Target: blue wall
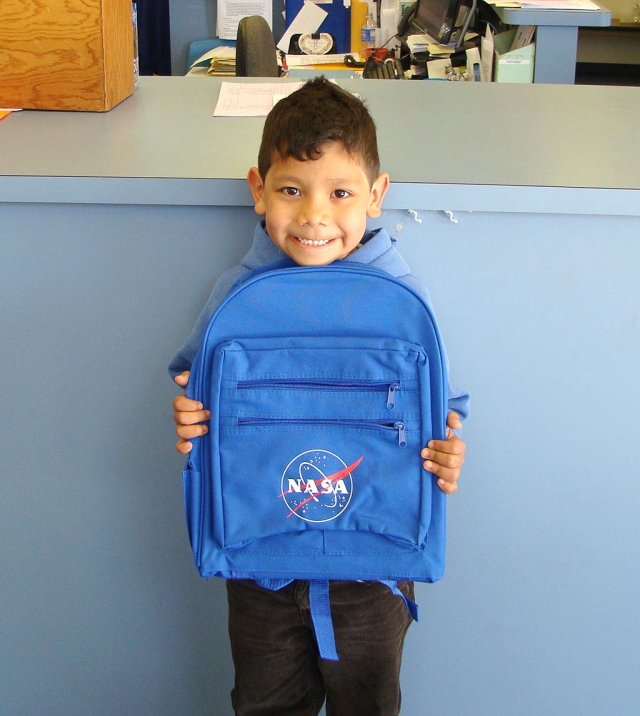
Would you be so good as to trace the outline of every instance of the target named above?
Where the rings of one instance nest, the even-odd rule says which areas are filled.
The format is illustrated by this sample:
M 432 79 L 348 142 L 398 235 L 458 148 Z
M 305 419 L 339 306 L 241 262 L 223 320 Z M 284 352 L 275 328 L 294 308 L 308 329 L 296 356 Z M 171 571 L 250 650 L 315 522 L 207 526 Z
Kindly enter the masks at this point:
M 188 331 L 216 276 L 247 249 L 255 218 L 251 209 L 0 204 L 0 367 L 0 473 L 3 479 L 0 506 L 0 701 L 3 715 L 85 716 L 90 713 L 144 716 L 228 716 L 232 671 L 226 633 L 226 605 L 222 582 L 201 580 L 192 565 L 182 512 L 179 456 L 174 453 L 170 401 L 175 393 L 165 366 Z M 382 218 L 415 272 L 430 288 L 452 363 L 452 379 L 472 392 L 472 416 L 463 432 L 469 450 L 459 493 L 449 499 L 448 570 L 443 582 L 418 588 L 423 620 L 410 629 L 403 668 L 404 712 L 408 716 L 630 716 L 637 712 L 639 647 L 640 473 L 636 438 L 640 427 L 639 218 L 459 213 L 455 225 L 443 213 L 423 212 L 417 223 L 407 212 L 389 211 Z
M 405 714 L 461 716 L 568 716 L 636 713 L 640 695 L 636 673 L 640 655 L 639 564 L 640 465 L 636 437 L 640 424 L 640 291 L 638 280 L 640 220 L 602 217 L 523 216 L 461 213 L 455 226 L 441 214 L 421 215 L 422 225 L 404 220 L 403 253 L 431 290 L 451 358 L 453 379 L 472 391 L 472 415 L 463 433 L 469 447 L 460 493 L 449 500 L 448 573 L 440 584 L 420 588 L 424 621 L 410 632 L 403 673 Z

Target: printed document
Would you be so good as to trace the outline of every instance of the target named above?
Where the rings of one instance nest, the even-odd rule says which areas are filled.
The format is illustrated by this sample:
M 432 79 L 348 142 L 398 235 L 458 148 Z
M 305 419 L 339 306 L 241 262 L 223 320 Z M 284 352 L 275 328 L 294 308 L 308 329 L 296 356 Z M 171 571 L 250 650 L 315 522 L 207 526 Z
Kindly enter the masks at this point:
M 333 64 L 344 65 L 346 55 L 351 55 L 358 62 L 362 61 L 358 52 L 351 53 L 328 54 L 322 55 L 294 55 L 286 54 L 287 68 L 316 65 Z
M 302 82 L 282 83 L 256 83 L 222 82 L 218 99 L 213 115 L 217 117 L 257 117 L 266 116 L 278 100 L 300 88 L 303 84 Z
M 272 21 L 272 0 L 217 0 L 216 34 L 218 38 L 235 41 L 237 37 L 237 28 L 241 19 L 248 16 L 259 15 L 265 18 L 270 28 L 273 28 Z

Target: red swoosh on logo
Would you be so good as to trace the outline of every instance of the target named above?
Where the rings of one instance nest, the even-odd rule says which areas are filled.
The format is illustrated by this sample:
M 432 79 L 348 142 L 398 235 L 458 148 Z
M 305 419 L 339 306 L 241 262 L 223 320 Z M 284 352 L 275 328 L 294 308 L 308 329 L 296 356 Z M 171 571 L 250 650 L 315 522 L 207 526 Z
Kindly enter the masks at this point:
M 314 484 L 318 485 L 324 480 L 330 480 L 332 484 L 343 478 L 358 467 L 364 457 L 361 456 L 358 460 L 351 465 L 333 474 L 314 481 Z M 311 496 L 300 503 L 292 511 L 290 507 L 290 512 L 287 518 L 293 515 L 301 507 L 313 499 L 313 496 Z M 289 490 L 278 495 L 278 497 L 284 497 L 285 494 L 289 494 L 293 491 Z

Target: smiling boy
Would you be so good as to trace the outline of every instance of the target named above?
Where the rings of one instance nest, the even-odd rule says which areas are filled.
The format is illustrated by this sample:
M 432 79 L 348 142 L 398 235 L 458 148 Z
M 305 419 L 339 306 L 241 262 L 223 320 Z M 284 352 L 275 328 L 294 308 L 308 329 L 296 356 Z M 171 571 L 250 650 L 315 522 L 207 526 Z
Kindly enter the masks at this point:
M 367 218 L 378 218 L 389 183 L 389 174 L 380 173 L 375 126 L 362 101 L 322 78 L 311 81 L 276 105 L 265 122 L 257 167 L 251 168 L 247 177 L 258 215 L 264 217 L 255 230 L 253 247 L 239 266 L 226 272 L 217 283 L 187 343 L 170 364 L 170 372 L 179 386 L 187 386 L 190 367 L 210 317 L 235 281 L 251 269 L 288 256 L 301 266 L 319 266 L 342 260 L 376 266 L 404 281 L 428 299 L 425 287 L 413 277 L 384 228 L 367 233 Z M 327 716 L 396 716 L 400 707 L 399 675 L 404 638 L 411 620 L 403 600 L 382 583 L 335 581 L 330 584 L 331 609 L 340 662 L 319 660 L 309 612 L 308 582 L 298 579 L 282 587 L 245 580 L 228 580 L 229 630 L 236 675 L 232 701 L 237 716 L 318 714 L 326 697 Z M 437 475 L 439 488 L 448 494 L 455 492 L 466 446 L 454 432 L 468 411 L 468 393 L 450 388 L 447 440 L 430 442 L 422 451 L 424 469 Z M 174 417 L 179 438 L 176 449 L 183 454 L 191 450 L 190 440 L 208 432 L 209 411 L 182 395 L 174 399 Z M 413 583 L 404 581 L 396 586 L 405 597 L 413 600 Z
M 265 216 L 266 229 L 271 241 L 287 255 L 303 266 L 324 265 L 347 257 L 355 250 L 365 234 L 367 217 L 375 218 L 380 215 L 382 201 L 389 185 L 388 173 L 380 174 L 370 181 L 359 161 L 354 159 L 337 141 L 324 144 L 321 157 L 310 161 L 302 161 L 290 156 L 276 159 L 262 177 L 260 170 L 254 167 L 249 171 L 248 180 L 254 199 L 256 213 Z

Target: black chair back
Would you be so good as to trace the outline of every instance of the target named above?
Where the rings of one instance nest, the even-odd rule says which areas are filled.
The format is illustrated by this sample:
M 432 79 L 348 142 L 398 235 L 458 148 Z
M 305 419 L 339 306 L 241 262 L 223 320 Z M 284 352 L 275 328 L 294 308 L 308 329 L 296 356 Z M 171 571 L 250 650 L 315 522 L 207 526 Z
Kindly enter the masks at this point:
M 241 19 L 238 26 L 236 48 L 236 76 L 253 77 L 279 77 L 279 72 L 274 37 L 268 24 L 262 16 L 250 16 Z

